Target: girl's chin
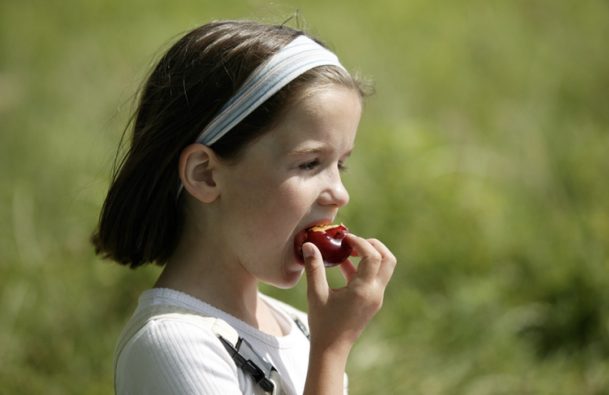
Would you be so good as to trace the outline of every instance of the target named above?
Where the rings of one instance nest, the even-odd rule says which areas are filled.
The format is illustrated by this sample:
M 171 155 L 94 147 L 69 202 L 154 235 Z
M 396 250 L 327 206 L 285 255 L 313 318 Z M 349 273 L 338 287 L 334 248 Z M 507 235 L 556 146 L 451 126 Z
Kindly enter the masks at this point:
M 271 283 L 274 287 L 282 289 L 287 289 L 292 288 L 297 285 L 304 272 L 304 266 L 299 264 L 293 264 L 286 268 L 286 269 L 282 274 L 282 276 Z

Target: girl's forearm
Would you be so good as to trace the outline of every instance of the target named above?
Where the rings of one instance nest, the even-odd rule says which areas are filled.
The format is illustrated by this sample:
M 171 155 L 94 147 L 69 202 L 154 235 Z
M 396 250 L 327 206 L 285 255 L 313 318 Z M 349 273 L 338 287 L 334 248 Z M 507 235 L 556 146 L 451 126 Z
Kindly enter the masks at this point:
M 309 359 L 309 363 L 306 381 L 304 391 L 304 395 L 335 395 L 344 393 L 344 375 L 348 356 L 350 351 L 350 347 L 345 347 L 333 349 L 326 347 L 315 347 L 312 343 Z

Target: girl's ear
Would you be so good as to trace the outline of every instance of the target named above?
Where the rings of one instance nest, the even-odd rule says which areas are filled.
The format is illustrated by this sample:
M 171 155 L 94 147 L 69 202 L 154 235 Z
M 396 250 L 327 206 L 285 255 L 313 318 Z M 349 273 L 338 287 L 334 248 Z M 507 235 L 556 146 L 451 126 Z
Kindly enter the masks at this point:
M 218 158 L 212 149 L 207 146 L 196 143 L 188 146 L 181 152 L 179 162 L 179 176 L 185 190 L 195 198 L 204 203 L 210 203 L 216 200 L 219 195 L 219 189 L 215 179 L 218 162 Z

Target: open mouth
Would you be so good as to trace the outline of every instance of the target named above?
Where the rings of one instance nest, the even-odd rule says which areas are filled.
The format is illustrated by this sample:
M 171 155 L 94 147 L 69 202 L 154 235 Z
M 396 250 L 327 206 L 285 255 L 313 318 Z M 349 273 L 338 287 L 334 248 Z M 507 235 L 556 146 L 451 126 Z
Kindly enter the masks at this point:
M 297 233 L 294 239 L 294 251 L 297 259 L 299 263 L 304 264 L 304 259 L 302 251 L 302 246 L 307 240 L 307 228 Z

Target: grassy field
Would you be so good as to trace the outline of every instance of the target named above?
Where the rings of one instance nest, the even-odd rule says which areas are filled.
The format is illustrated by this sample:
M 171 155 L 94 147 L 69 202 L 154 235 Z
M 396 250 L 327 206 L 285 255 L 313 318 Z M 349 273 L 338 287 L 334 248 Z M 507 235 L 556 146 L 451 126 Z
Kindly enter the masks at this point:
M 117 144 L 132 107 L 132 96 L 154 60 L 180 33 L 212 19 L 247 18 L 280 23 L 299 9 L 300 25 L 327 41 L 348 68 L 374 79 L 377 92 L 366 104 L 358 145 L 345 180 L 352 199 L 340 218 L 358 233 L 384 239 L 400 260 L 383 309 L 355 347 L 349 366 L 351 394 L 609 394 L 609 230 L 609 50 L 609 2 L 598 0 L 463 1 L 381 0 L 375 2 L 325 1 L 162 1 L 55 1 L 0 1 L 0 392 L 8 394 L 107 394 L 112 392 L 112 352 L 118 333 L 136 303 L 137 296 L 159 273 L 155 266 L 133 271 L 96 259 L 88 242 L 108 184 Z M 292 291 L 265 291 L 305 309 L 302 283 Z

